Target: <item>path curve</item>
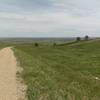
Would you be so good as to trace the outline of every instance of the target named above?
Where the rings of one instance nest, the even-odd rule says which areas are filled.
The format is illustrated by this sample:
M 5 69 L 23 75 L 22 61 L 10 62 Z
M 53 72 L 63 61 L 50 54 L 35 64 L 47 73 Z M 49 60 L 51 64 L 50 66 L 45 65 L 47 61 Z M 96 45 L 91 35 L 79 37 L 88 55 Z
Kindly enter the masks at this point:
M 13 53 L 13 52 L 10 47 L 9 47 L 2 49 L 0 52 L 0 100 L 18 100 L 17 95 L 17 93 L 18 95 L 17 90 L 18 92 L 17 87 L 16 73 L 17 71 L 17 64 L 16 59 Z

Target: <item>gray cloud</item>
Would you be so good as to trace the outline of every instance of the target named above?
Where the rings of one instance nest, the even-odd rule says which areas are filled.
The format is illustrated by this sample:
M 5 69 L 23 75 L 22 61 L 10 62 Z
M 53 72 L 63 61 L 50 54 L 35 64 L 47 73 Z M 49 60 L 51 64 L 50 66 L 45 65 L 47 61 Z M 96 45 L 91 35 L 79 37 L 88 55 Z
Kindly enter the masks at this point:
M 88 33 L 88 34 L 93 36 L 96 35 L 100 36 L 99 34 L 100 30 L 99 32 L 100 20 L 99 22 L 100 14 L 100 1 L 96 0 L 0 0 L 0 35 L 3 36 L 62 36 L 71 36 L 84 35 Z

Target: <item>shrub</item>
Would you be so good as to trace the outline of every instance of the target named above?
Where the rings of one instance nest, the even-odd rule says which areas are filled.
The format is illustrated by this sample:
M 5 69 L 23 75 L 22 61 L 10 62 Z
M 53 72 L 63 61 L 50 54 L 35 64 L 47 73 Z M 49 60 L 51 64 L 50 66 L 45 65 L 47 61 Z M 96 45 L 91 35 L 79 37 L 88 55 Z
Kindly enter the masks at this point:
M 38 43 L 34 43 L 34 46 L 37 47 L 40 45 Z
M 79 41 L 82 39 L 79 37 L 77 37 L 76 40 Z
M 53 46 L 56 46 L 58 44 L 54 43 Z
M 84 39 L 87 40 L 89 40 L 89 36 L 87 34 Z

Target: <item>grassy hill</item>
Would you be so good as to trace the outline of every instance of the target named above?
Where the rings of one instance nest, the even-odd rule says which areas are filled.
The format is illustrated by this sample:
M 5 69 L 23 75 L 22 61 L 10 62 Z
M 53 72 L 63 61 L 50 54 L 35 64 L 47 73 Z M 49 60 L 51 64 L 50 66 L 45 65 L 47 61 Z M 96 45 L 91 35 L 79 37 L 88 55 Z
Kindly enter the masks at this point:
M 28 87 L 27 91 L 27 95 L 29 100 L 100 100 L 100 40 L 94 40 L 90 41 L 85 41 L 72 43 L 67 45 L 67 44 L 59 46 L 54 46 L 34 47 L 34 45 L 32 44 L 25 44 L 21 45 L 21 44 L 16 45 L 14 50 L 20 64 L 23 68 L 24 69 L 21 75 L 24 79 Z

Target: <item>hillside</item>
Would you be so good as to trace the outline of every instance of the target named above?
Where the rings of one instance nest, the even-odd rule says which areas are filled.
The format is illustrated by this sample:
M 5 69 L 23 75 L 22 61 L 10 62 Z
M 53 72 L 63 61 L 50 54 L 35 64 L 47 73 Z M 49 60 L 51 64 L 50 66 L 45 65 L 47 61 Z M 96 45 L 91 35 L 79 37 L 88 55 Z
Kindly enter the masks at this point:
M 25 82 L 27 85 L 28 86 L 27 93 L 29 100 L 100 100 L 100 40 L 94 40 L 90 41 L 86 41 L 70 44 L 69 45 L 55 46 L 34 47 L 34 45 L 32 44 L 26 44 L 22 45 L 20 44 L 15 46 L 14 50 L 17 57 L 19 63 L 23 68 L 24 69 L 21 75 L 25 81 Z

